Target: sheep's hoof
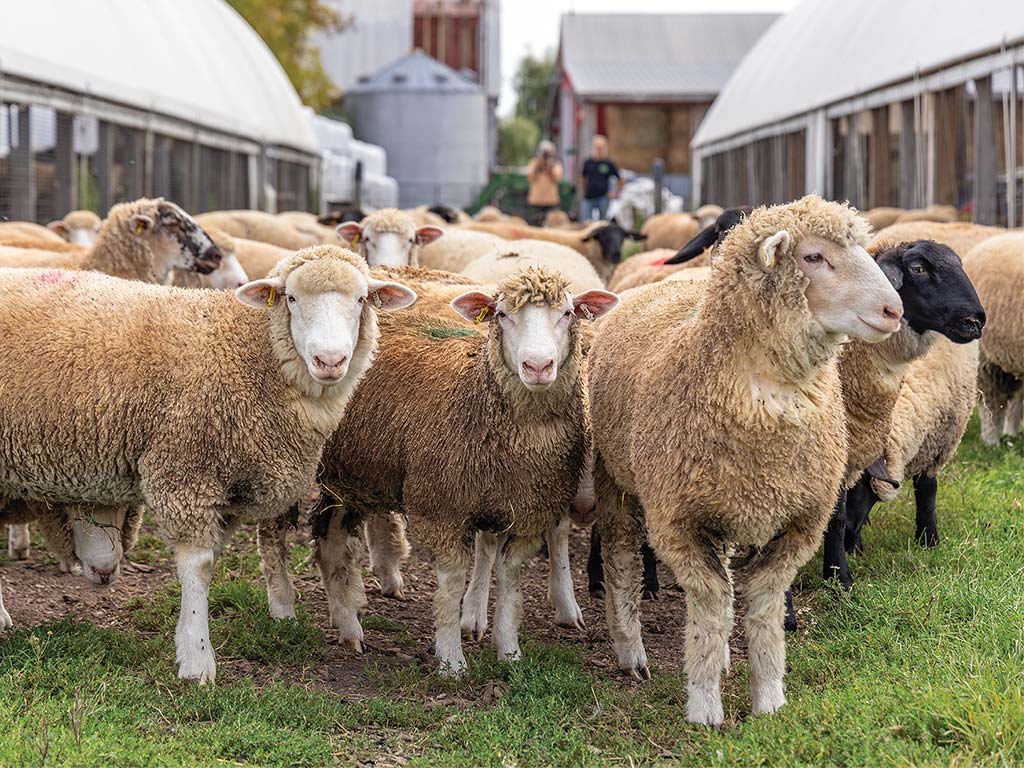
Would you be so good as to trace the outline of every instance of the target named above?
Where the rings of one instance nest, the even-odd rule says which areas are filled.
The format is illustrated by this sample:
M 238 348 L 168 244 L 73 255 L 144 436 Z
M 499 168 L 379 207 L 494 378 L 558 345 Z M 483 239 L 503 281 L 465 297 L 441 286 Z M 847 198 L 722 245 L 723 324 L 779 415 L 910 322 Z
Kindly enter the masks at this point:
M 648 588 L 643 590 L 642 596 L 642 600 L 658 600 L 658 590 Z
M 784 630 L 787 632 L 796 632 L 798 629 L 798 621 L 795 615 L 786 614 L 784 622 Z
M 386 598 L 404 602 L 408 600 L 407 596 L 404 593 L 403 589 L 399 588 L 398 589 L 388 590 L 381 590 L 381 595 Z
M 343 647 L 350 649 L 357 654 L 362 654 L 364 651 L 364 646 L 360 638 L 348 638 L 341 641 Z
M 650 670 L 646 664 L 639 664 L 633 667 L 629 671 L 630 675 L 637 681 L 641 682 L 651 680 L 651 675 Z
M 0 607 L 0 631 L 12 628 L 13 626 L 13 622 L 9 613 L 2 607 Z
M 589 589 L 589 593 L 592 598 L 598 600 L 604 600 L 606 596 L 606 593 L 603 585 L 599 585 L 595 586 L 591 586 Z

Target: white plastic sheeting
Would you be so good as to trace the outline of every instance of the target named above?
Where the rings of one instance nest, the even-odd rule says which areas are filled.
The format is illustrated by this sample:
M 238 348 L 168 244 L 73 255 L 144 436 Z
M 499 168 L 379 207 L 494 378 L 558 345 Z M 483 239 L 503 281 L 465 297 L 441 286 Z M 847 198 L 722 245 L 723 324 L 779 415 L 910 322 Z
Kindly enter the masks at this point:
M 5 3 L 0 24 L 0 75 L 17 77 L 159 113 L 263 143 L 316 152 L 316 144 L 295 91 L 275 57 L 252 28 L 222 0 L 96 0 L 92 2 L 56 0 Z
M 356 163 L 361 161 L 363 165 L 362 188 L 362 203 L 365 208 L 392 207 L 398 205 L 398 182 L 387 175 L 387 155 L 383 148 L 353 138 L 351 127 L 346 123 L 317 115 L 307 108 L 311 129 L 320 144 L 321 152 L 321 196 L 322 208 L 333 202 L 352 202 L 355 198 L 355 177 Z
M 774 24 L 743 59 L 703 120 L 691 144 L 696 148 L 816 110 L 975 56 L 1024 42 L 1024 3 L 1020 0 L 980 0 L 966 5 L 958 0 L 806 0 Z

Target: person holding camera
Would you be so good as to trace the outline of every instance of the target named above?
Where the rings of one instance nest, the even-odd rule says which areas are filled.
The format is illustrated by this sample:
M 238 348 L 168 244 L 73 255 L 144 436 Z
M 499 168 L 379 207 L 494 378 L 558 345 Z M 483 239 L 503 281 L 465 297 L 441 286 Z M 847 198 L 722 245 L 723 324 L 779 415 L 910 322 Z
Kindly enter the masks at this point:
M 529 184 L 527 203 L 531 207 L 530 218 L 533 225 L 540 226 L 547 212 L 560 205 L 559 184 L 563 177 L 563 167 L 557 158 L 555 145 L 546 139 L 538 145 L 537 153 L 530 161 L 527 167 L 527 176 Z

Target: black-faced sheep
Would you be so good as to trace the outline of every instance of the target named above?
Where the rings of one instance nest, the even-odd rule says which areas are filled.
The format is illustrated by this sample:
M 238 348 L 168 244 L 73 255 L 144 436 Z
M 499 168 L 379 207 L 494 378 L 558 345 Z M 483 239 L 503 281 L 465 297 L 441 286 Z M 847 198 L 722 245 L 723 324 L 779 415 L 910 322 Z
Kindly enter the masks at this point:
M 745 618 L 754 714 L 774 712 L 784 704 L 784 595 L 797 571 L 817 550 L 845 471 L 847 442 L 837 360 L 839 348 L 848 335 L 879 341 L 899 329 L 900 299 L 866 250 L 868 226 L 851 208 L 810 196 L 789 205 L 756 210 L 731 232 L 719 248 L 706 288 L 695 282 L 664 283 L 634 290 L 600 326 L 588 364 L 596 459 L 597 524 L 603 541 L 607 595 L 604 606 L 620 667 L 640 677 L 649 676 L 639 625 L 640 547 L 646 525 L 652 547 L 686 591 L 687 719 L 697 723 L 720 724 L 723 718 L 719 676 L 728 663 L 728 639 L 733 617 L 733 566 L 747 605 Z
M 0 497 L 112 506 L 144 506 L 174 550 L 183 598 L 175 640 L 180 677 L 209 681 L 215 677 L 215 662 L 208 629 L 207 598 L 215 558 L 231 526 L 246 519 L 276 519 L 314 487 L 322 448 L 340 420 L 353 389 L 372 362 L 378 335 L 375 308 L 401 308 L 416 298 L 402 285 L 373 280 L 360 256 L 337 246 L 304 249 L 278 265 L 271 277 L 242 286 L 235 296 L 217 291 L 191 291 L 128 282 L 89 272 L 0 270 L 0 362 L 6 370 L 30 373 L 6 377 L 0 400 Z

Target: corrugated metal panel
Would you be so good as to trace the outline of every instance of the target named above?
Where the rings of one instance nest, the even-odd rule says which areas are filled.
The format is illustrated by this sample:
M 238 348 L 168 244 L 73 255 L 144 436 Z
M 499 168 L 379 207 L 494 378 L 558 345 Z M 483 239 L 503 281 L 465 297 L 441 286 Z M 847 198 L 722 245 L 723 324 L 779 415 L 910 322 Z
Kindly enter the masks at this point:
M 34 0 L 28 3 L 6 3 L 0 25 L 0 76 L 10 75 L 184 120 L 194 124 L 270 144 L 278 144 L 313 153 L 317 148 L 295 91 L 275 57 L 251 27 L 222 0 L 105 0 L 101 3 Z
M 698 130 L 692 145 L 698 147 L 821 108 L 1005 46 L 1018 45 L 1024 38 L 1024 3 L 1020 0 L 980 0 L 967 6 L 957 0 L 805 0 L 761 38 L 738 67 Z
M 779 17 L 775 14 L 566 14 L 561 19 L 561 56 L 564 68 L 577 95 L 590 98 L 605 97 L 672 100 L 712 95 L 718 92 L 728 79 L 733 69 L 770 25 Z

